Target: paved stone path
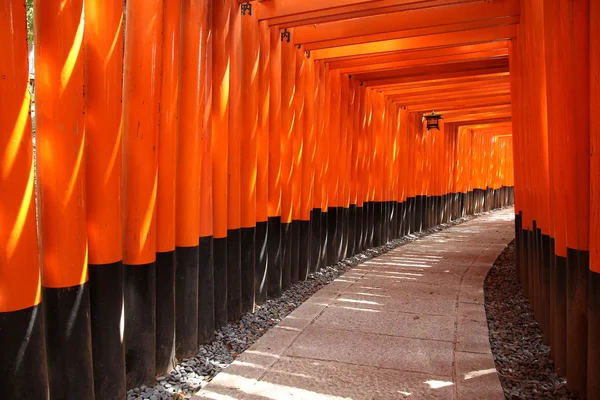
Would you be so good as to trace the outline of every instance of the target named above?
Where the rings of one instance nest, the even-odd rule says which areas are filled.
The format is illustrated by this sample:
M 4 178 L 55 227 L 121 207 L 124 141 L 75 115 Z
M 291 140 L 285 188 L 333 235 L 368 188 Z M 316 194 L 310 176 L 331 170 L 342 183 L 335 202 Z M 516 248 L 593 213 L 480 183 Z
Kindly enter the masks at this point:
M 513 209 L 507 209 L 478 218 L 403 246 L 354 268 L 318 292 L 267 333 L 193 398 L 255 400 L 278 399 L 428 399 L 504 399 L 490 350 L 483 294 L 484 279 L 495 259 L 514 236 Z

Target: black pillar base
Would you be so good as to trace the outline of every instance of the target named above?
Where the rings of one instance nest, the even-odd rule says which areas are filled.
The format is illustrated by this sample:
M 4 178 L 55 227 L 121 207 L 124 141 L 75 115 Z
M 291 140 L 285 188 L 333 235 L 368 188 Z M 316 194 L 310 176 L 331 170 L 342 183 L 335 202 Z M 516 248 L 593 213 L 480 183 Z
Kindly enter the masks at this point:
M 154 383 L 156 359 L 156 317 L 155 313 L 156 307 L 156 268 L 155 263 L 140 265 L 124 265 L 124 281 L 125 329 L 124 338 L 126 353 L 126 388 L 138 387 L 142 385 L 149 385 Z M 73 396 L 78 399 L 83 397 Z
M 287 290 L 291 285 L 292 259 L 292 223 L 281 223 L 281 248 L 282 282 L 282 290 Z
M 0 392 L 13 399 L 33 399 L 48 400 L 48 375 L 46 365 L 46 352 L 44 336 L 43 306 L 39 304 L 22 310 L 0 313 Z
M 587 359 L 588 363 L 587 374 L 587 393 L 588 399 L 600 399 L 600 341 L 598 340 L 600 337 L 600 273 L 589 271 L 589 280 L 588 317 L 588 355 Z
M 551 251 L 551 243 L 549 235 L 541 234 L 542 260 L 541 259 L 542 276 L 542 302 L 543 324 L 541 327 L 543 334 L 544 343 L 550 345 L 552 342 L 552 333 L 550 300 L 553 296 L 551 289 L 551 257 L 550 259 Z
M 215 297 L 214 276 L 213 253 L 213 236 L 199 237 L 199 271 L 198 304 L 198 344 L 208 343 L 214 340 L 215 322 Z
M 231 322 L 237 321 L 241 317 L 242 311 L 242 304 L 241 299 L 242 295 L 241 280 L 241 233 L 240 229 L 229 229 L 227 235 L 227 311 L 228 321 Z
M 381 246 L 383 243 L 383 202 L 373 202 L 374 218 L 373 245 L 374 247 Z
M 586 399 L 587 381 L 587 361 L 588 317 L 587 313 L 588 307 L 589 252 L 567 248 L 567 381 L 568 387 L 582 399 Z
M 241 235 L 241 279 L 242 299 L 241 303 L 242 313 L 252 312 L 254 308 L 255 298 L 255 263 L 256 257 L 255 253 L 256 247 L 256 227 L 244 227 L 240 229 Z
M 556 372 L 563 377 L 567 376 L 567 364 L 566 360 L 567 336 L 566 329 L 567 331 L 566 311 L 567 307 L 566 298 L 567 273 L 566 258 L 559 256 L 555 256 L 555 264 L 553 280 L 555 283 L 555 288 L 553 306 L 553 340 L 552 351 Z
M 311 211 L 311 216 L 310 220 L 311 230 L 311 241 L 310 262 L 309 273 L 316 272 L 319 268 L 320 261 L 321 257 L 321 218 L 322 214 L 320 208 L 316 208 Z
M 91 332 L 89 312 L 90 308 L 89 297 L 89 283 L 65 288 L 43 288 L 44 322 L 50 399 L 94 398 L 94 381 L 93 374 Z M 149 369 L 154 370 L 154 358 L 155 352 L 154 341 L 151 346 L 145 346 L 143 356 L 147 355 L 150 363 Z M 153 318 L 155 309 L 151 309 Z M 154 338 L 154 328 L 151 336 Z M 142 265 L 140 269 L 147 269 Z M 151 268 L 154 272 L 154 263 Z M 148 314 L 149 309 L 143 312 Z
M 338 242 L 338 207 L 329 207 L 327 213 L 327 265 L 332 265 L 337 262 L 338 250 L 337 246 Z
M 277 297 L 281 295 L 282 289 L 282 276 L 281 243 L 281 221 L 280 217 L 269 217 L 267 222 L 268 226 L 267 251 L 268 253 L 268 265 L 267 278 L 268 282 L 267 289 L 268 297 Z
M 110 398 L 124 398 L 126 394 L 125 361 L 125 350 L 121 335 L 121 321 L 123 306 L 123 266 L 121 261 L 115 263 L 100 265 L 89 264 L 90 310 L 91 331 L 93 347 L 92 352 L 95 395 L 97 399 Z
M 362 206 L 357 206 L 356 211 L 356 239 L 355 254 L 359 253 L 359 252 L 363 251 L 364 239 L 364 225 L 363 227 L 364 219 L 364 205 Z
M 254 286 L 255 294 L 255 302 L 259 305 L 264 304 L 268 298 L 268 269 L 269 265 L 268 254 L 268 221 L 263 221 L 261 222 L 257 222 L 256 226 L 255 245 L 255 282 Z
M 175 312 L 176 308 L 175 303 L 175 251 L 157 253 L 156 258 L 156 373 L 166 373 L 175 367 Z M 92 314 L 92 330 L 94 324 Z M 94 350 L 96 346 L 94 342 L 93 346 Z
M 198 281 L 199 249 L 196 245 L 189 247 L 176 247 L 176 356 L 180 359 L 187 358 L 193 356 L 197 352 L 198 326 Z
M 321 220 L 320 233 L 320 257 L 319 264 L 317 269 L 323 268 L 327 266 L 328 256 L 329 240 L 329 236 L 328 219 L 329 221 L 328 211 L 321 211 L 321 215 L 320 222 Z
M 227 308 L 227 301 L 228 297 L 227 292 L 227 237 L 222 238 L 213 238 L 213 260 L 214 282 L 214 304 L 215 326 L 216 329 L 226 326 L 228 321 Z
M 290 276 L 291 278 L 290 283 L 293 284 L 297 283 L 299 279 L 300 250 L 300 220 L 293 220 L 291 226 L 292 231 L 291 256 L 291 271 Z
M 298 250 L 299 254 L 298 275 L 298 281 L 305 281 L 308 277 L 310 270 L 311 254 L 311 222 L 308 220 L 304 221 L 298 221 L 299 235 L 299 241 Z
M 348 211 L 349 218 L 348 227 L 348 236 L 347 257 L 355 256 L 356 252 L 357 244 L 357 208 L 355 204 L 350 204 Z

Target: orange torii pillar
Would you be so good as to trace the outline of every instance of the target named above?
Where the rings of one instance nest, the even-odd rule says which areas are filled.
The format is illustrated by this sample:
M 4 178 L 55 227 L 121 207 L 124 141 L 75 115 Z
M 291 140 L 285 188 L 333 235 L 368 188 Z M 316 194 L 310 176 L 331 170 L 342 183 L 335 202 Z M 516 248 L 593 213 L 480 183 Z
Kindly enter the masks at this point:
M 303 164 L 302 159 L 304 156 L 303 152 L 304 132 L 304 107 L 306 58 L 300 45 L 294 49 L 295 57 L 295 77 L 293 107 L 294 107 L 294 116 L 292 124 L 292 156 L 293 160 L 292 173 L 292 235 L 291 258 L 291 284 L 298 282 L 301 268 L 300 263 L 301 253 L 306 256 L 306 250 L 310 249 L 303 247 L 301 252 L 301 233 L 307 238 L 306 233 L 301 231 L 301 207 Z M 304 257 L 304 263 L 308 260 Z
M 198 340 L 199 268 L 200 208 L 200 196 L 201 173 L 205 151 L 202 140 L 205 114 L 205 77 L 207 48 L 202 33 L 208 28 L 207 23 L 208 7 L 206 2 L 198 1 L 182 2 L 181 17 L 181 45 L 179 83 L 179 101 L 177 150 L 176 239 L 176 354 L 178 358 L 188 358 L 197 351 Z
M 322 185 L 323 163 L 322 149 L 323 149 L 322 135 L 323 131 L 323 107 L 321 102 L 323 98 L 322 93 L 325 89 L 324 84 L 321 78 L 322 64 L 320 61 L 315 61 L 311 67 L 306 90 L 306 96 L 311 96 L 307 101 L 307 109 L 305 117 L 308 121 L 309 117 L 313 122 L 308 122 L 309 127 L 312 131 L 312 172 L 313 176 L 312 183 L 312 208 L 310 217 L 311 225 L 311 255 L 310 268 L 309 272 L 315 272 L 321 267 L 322 247 L 321 241 L 322 223 Z M 310 51 L 307 55 L 310 57 Z M 309 93 L 312 89 L 313 93 Z
M 330 118 L 330 97 L 328 93 L 330 86 L 328 69 L 325 63 L 321 63 L 319 74 L 319 129 L 318 148 L 320 160 L 320 172 L 317 176 L 319 181 L 317 188 L 320 192 L 320 201 L 319 205 L 321 213 L 320 224 L 320 246 L 319 263 L 318 268 L 322 268 L 326 266 L 328 261 L 329 234 L 328 223 L 328 191 L 329 149 L 330 143 L 328 130 Z
M 88 275 L 88 260 L 85 181 L 86 167 L 85 153 L 84 84 L 84 55 L 83 51 L 84 17 L 83 0 L 66 2 L 56 1 L 36 1 L 34 19 L 36 38 L 35 49 L 37 121 L 37 166 L 40 201 L 39 222 L 41 229 L 42 278 L 45 334 L 49 383 L 50 398 L 94 398 Z
M 293 240 L 292 233 L 293 211 L 293 179 L 294 157 L 294 134 L 295 112 L 294 93 L 295 89 L 296 59 L 295 47 L 282 36 L 281 63 L 276 67 L 281 69 L 281 125 L 280 129 L 281 161 L 281 242 L 282 276 L 282 289 L 285 290 L 290 287 L 292 279 L 292 264 Z M 294 34 L 292 29 L 288 34 Z
M 330 71 L 328 75 L 329 84 L 329 88 L 326 94 L 328 99 L 326 109 L 329 115 L 328 121 L 325 130 L 325 134 L 328 138 L 329 147 L 328 152 L 329 157 L 327 171 L 327 189 L 328 193 L 327 200 L 327 264 L 330 265 L 337 262 L 338 249 L 337 245 L 339 232 L 341 227 L 341 212 L 338 211 L 339 184 L 340 118 L 340 99 L 341 87 L 340 82 L 341 76 L 339 71 Z
M 228 206 L 228 157 L 229 109 L 230 31 L 229 21 L 231 8 L 230 1 L 224 2 L 212 2 L 212 24 L 211 28 L 212 44 L 212 103 L 210 148 L 212 163 L 213 225 L 214 308 L 215 320 L 215 327 L 219 328 L 225 326 L 228 320 L 227 311 L 227 260 L 228 252 L 227 248 Z
M 125 212 L 124 219 L 125 315 L 125 336 L 127 379 L 127 387 L 135 387 L 154 382 L 155 372 L 156 321 L 155 316 L 156 299 L 155 295 L 156 225 L 156 206 L 158 175 L 157 158 L 160 89 L 163 0 L 128 0 L 126 12 L 126 21 L 123 102 L 123 181 L 124 187 L 123 200 Z
M 588 303 L 589 286 L 590 266 L 590 218 L 595 218 L 590 212 L 590 178 L 590 172 L 595 173 L 594 169 L 590 170 L 590 121 L 590 95 L 598 90 L 591 84 L 591 78 L 597 80 L 598 69 L 590 70 L 591 62 L 597 69 L 597 49 L 592 48 L 591 39 L 597 41 L 590 33 L 591 27 L 597 25 L 598 8 L 594 1 L 583 0 L 575 3 L 564 0 L 543 2 L 545 44 L 547 67 L 548 116 L 555 125 L 557 135 L 565 135 L 564 147 L 560 149 L 564 154 L 566 171 L 564 185 L 566 192 L 566 298 L 567 305 L 566 324 L 566 353 L 568 386 L 582 398 L 586 398 L 586 388 L 591 388 L 587 398 L 600 397 L 598 375 L 589 375 L 587 369 L 588 361 L 598 366 L 598 360 L 588 360 Z M 564 57 L 555 53 L 559 48 Z M 589 12 L 593 6 L 596 14 Z M 595 144 L 594 136 L 591 142 Z M 597 336 L 591 340 L 597 341 Z
M 268 22 L 263 20 L 259 25 L 259 48 L 258 71 L 258 122 L 256 136 L 257 158 L 256 203 L 256 228 L 255 241 L 256 245 L 255 256 L 255 302 L 260 305 L 266 303 L 268 292 L 268 275 L 269 271 L 268 236 L 269 156 L 269 145 L 270 123 L 269 115 L 270 101 L 270 34 Z
M 358 141 L 356 166 L 357 170 L 357 231 L 358 238 L 357 251 L 364 251 L 366 248 L 366 230 L 368 213 L 367 212 L 368 207 L 366 202 L 367 184 L 367 180 L 368 176 L 367 167 L 366 149 L 367 141 L 366 137 L 367 133 L 366 124 L 367 126 L 366 105 L 366 89 L 360 81 L 357 88 L 358 103 L 357 112 L 358 121 L 356 129 L 357 131 Z
M 590 168 L 591 173 L 590 178 L 590 263 L 588 305 L 588 352 L 587 365 L 588 369 L 587 392 L 588 398 L 600 398 L 600 392 L 600 341 L 600 287 L 600 161 L 600 124 L 596 118 L 590 118 L 590 149 L 591 153 Z M 590 40 L 589 46 L 590 52 L 590 110 L 597 110 L 600 104 L 600 25 L 591 22 L 600 20 L 600 4 L 596 2 L 590 2 L 589 14 L 590 18 Z
M 229 29 L 230 39 L 229 109 L 228 144 L 227 201 L 227 310 L 229 321 L 235 321 L 241 316 L 242 310 L 241 234 L 241 146 L 241 130 L 244 123 L 242 112 L 242 71 L 244 67 L 242 63 L 241 40 L 242 42 L 240 3 L 236 0 L 229 0 L 230 10 Z
M 282 225 L 281 202 L 282 198 L 281 183 L 281 112 L 282 105 L 281 76 L 281 53 L 282 41 L 287 40 L 278 28 L 270 28 L 269 34 L 270 52 L 268 66 L 269 80 L 269 108 L 268 113 L 269 125 L 268 174 L 268 235 L 267 239 L 268 269 L 268 296 L 278 297 L 282 290 L 282 264 L 281 243 Z M 265 35 L 266 28 L 261 28 L 261 34 Z M 267 41 L 263 37 L 261 43 Z
M 398 193 L 400 204 L 399 210 L 400 226 L 399 233 L 400 237 L 407 236 L 409 226 L 408 219 L 408 200 L 407 196 L 408 192 L 408 167 L 409 163 L 408 150 L 408 112 L 405 106 L 399 106 L 399 150 L 399 161 L 397 173 L 399 174 Z
M 48 389 L 42 307 L 42 303 L 34 192 L 34 169 L 32 149 L 32 128 L 30 114 L 27 32 L 25 8 L 21 0 L 6 0 L 0 7 L 0 46 L 3 55 L 0 62 L 0 141 L 0 229 L 0 295 L 0 391 L 14 398 L 33 399 L 47 399 Z
M 339 193 L 338 198 L 339 202 L 338 237 L 338 253 L 337 258 L 339 262 L 346 257 L 348 238 L 349 204 L 348 205 L 349 198 L 347 190 L 348 157 L 347 153 L 348 149 L 349 115 L 349 102 L 351 97 L 349 84 L 350 84 L 348 75 L 342 73 L 340 82 L 341 84 L 340 109 L 340 132 L 339 173 Z
M 241 50 L 242 54 L 241 77 L 241 101 L 244 110 L 240 132 L 241 158 L 240 162 L 241 172 L 240 178 L 241 192 L 241 266 L 242 312 L 250 312 L 254 310 L 255 296 L 255 280 L 257 209 L 257 132 L 259 121 L 259 112 L 258 108 L 259 98 L 259 27 L 256 12 L 252 13 L 252 4 L 248 10 L 245 5 L 240 5 L 241 23 Z
M 374 149 L 373 130 L 373 101 L 372 97 L 373 91 L 365 87 L 363 88 L 365 103 L 365 115 L 366 121 L 364 129 L 365 135 L 365 183 L 365 196 L 364 200 L 366 208 L 365 211 L 365 230 L 364 234 L 365 238 L 365 248 L 373 247 L 374 226 L 373 185 L 374 187 L 372 168 L 373 170 L 373 157 L 375 153 Z
M 125 350 L 121 335 L 121 324 L 123 301 L 123 271 L 121 182 L 122 168 L 121 126 L 122 110 L 121 97 L 122 91 L 123 41 L 122 23 L 124 15 L 123 3 L 119 0 L 107 1 L 85 0 L 85 98 L 86 106 L 85 129 L 87 162 L 86 167 L 86 180 L 88 252 L 90 283 L 90 314 L 91 320 L 94 382 L 96 399 L 126 397 L 125 366 Z
M 180 10 L 180 2 L 173 0 L 163 2 L 163 48 L 162 61 L 160 122 L 158 138 L 158 176 L 156 206 L 156 373 L 164 373 L 173 367 L 172 363 L 175 356 L 175 256 L 176 234 L 176 175 L 179 81 Z
M 314 184 L 315 135 L 314 107 L 315 99 L 315 66 L 313 60 L 306 59 L 305 84 L 300 90 L 304 90 L 304 124 L 302 154 L 301 162 L 302 166 L 301 201 L 300 228 L 300 251 L 299 280 L 306 280 L 309 274 L 313 269 L 313 247 L 318 247 L 318 240 L 313 240 L 313 236 L 317 233 L 312 227 L 314 218 L 313 209 Z M 309 57 L 309 55 L 304 52 L 304 56 Z
M 202 127 L 200 134 L 200 142 L 202 158 L 200 178 L 199 221 L 199 267 L 198 290 L 198 344 L 209 343 L 214 339 L 215 325 L 215 291 L 213 249 L 213 232 L 212 155 L 211 151 L 213 86 L 212 78 L 213 40 L 214 35 L 210 33 L 212 28 L 213 6 L 210 2 L 204 11 L 202 22 L 203 29 L 200 30 L 200 54 L 204 55 L 200 63 L 200 70 L 203 74 L 201 81 L 203 85 L 201 92 L 204 97 L 200 101 L 204 101 Z M 202 46 L 207 50 L 202 52 Z
M 359 212 L 358 205 L 358 178 L 359 158 L 358 154 L 359 132 L 360 116 L 359 112 L 360 106 L 360 82 L 355 79 L 351 81 L 351 87 L 353 95 L 353 100 L 351 104 L 350 115 L 352 122 L 351 136 L 349 139 L 351 142 L 351 149 L 349 155 L 349 231 L 349 244 L 348 255 L 352 256 L 360 251 L 358 248 L 360 233 L 358 221 Z

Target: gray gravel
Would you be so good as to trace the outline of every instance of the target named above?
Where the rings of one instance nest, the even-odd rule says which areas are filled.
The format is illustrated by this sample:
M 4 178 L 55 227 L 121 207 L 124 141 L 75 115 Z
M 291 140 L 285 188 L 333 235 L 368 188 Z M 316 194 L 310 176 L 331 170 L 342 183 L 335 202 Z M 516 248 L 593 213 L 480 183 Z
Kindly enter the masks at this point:
M 554 372 L 554 365 L 550 356 L 551 348 L 542 342 L 542 333 L 534 316 L 528 300 L 523 294 L 517 278 L 515 263 L 515 241 L 509 244 L 498 258 L 487 276 L 485 284 L 485 303 L 492 351 L 506 399 L 577 399 L 566 387 L 566 380 Z
M 394 240 L 383 246 L 367 250 L 354 256 L 310 274 L 308 280 L 297 283 L 283 293 L 279 298 L 268 300 L 266 304 L 257 307 L 254 313 L 244 314 L 239 322 L 230 324 L 216 332 L 216 340 L 209 344 L 202 345 L 195 357 L 179 361 L 174 371 L 156 378 L 157 384 L 152 388 L 142 387 L 129 390 L 127 394 L 127 400 L 141 399 L 172 400 L 188 399 L 210 381 L 216 374 L 233 362 L 235 358 L 249 347 L 269 329 L 277 324 L 313 294 L 351 268 L 367 260 L 385 253 L 406 243 L 472 219 L 475 216 L 467 216 L 422 232 Z

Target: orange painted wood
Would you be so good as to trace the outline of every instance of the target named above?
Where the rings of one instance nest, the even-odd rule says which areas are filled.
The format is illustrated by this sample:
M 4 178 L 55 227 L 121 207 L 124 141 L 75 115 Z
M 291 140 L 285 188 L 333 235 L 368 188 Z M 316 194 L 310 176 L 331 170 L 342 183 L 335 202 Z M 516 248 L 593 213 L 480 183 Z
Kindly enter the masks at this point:
M 4 77 L 0 86 L 0 194 L 0 240 L 3 244 L 0 248 L 0 313 L 25 309 L 41 303 L 41 282 L 36 224 L 36 214 L 34 194 L 34 169 L 32 149 L 32 128 L 30 114 L 30 104 L 27 33 L 25 8 L 21 0 L 12 0 L 5 3 L 0 12 L 0 46 L 3 56 L 0 60 L 0 76 Z
M 122 241 L 122 187 L 121 183 L 122 169 L 122 106 L 123 42 L 123 25 L 124 9 L 121 1 L 107 1 L 85 0 L 84 66 L 85 70 L 85 126 L 86 148 L 86 181 L 92 183 L 86 185 L 86 199 L 88 246 L 88 261 L 92 264 L 107 264 L 121 261 L 123 256 Z M 172 238 L 165 238 L 167 245 L 174 249 L 174 230 L 171 231 Z M 170 166 L 174 165 L 174 159 L 167 150 L 166 157 Z M 166 213 L 172 229 L 174 221 L 173 215 Z M 173 196 L 175 190 L 168 186 L 167 190 Z M 178 75 L 175 71 L 175 82 Z
M 305 108 L 306 59 L 304 52 L 301 48 L 294 48 L 295 58 L 295 77 L 293 106 L 295 109 L 292 125 L 293 160 L 292 177 L 292 212 L 293 220 L 297 221 L 301 220 L 302 212 L 303 170 L 305 153 L 304 154 L 305 118 L 304 114 Z M 291 47 L 290 43 L 286 45 Z
M 181 15 L 181 49 L 179 74 L 182 84 L 179 90 L 179 97 L 176 169 L 176 246 L 181 247 L 188 247 L 197 246 L 200 235 L 200 194 L 201 170 L 204 154 L 201 138 L 203 128 L 205 100 L 204 68 L 208 68 L 206 64 L 202 65 L 202 60 L 206 61 L 206 47 L 202 40 L 202 30 L 207 29 L 206 22 L 206 17 L 208 10 L 206 3 L 183 2 L 181 11 L 176 13 Z M 179 33 L 178 27 L 174 27 L 174 35 Z M 163 43 L 171 45 L 174 41 L 170 40 Z
M 274 28 L 270 28 L 270 78 L 269 127 L 268 186 L 268 217 L 281 217 L 281 178 L 281 101 L 282 97 L 281 86 L 281 42 L 279 29 Z
M 590 163 L 590 246 L 590 269 L 596 273 L 600 273 L 600 161 L 600 123 L 597 119 L 592 117 L 590 120 L 590 152 L 591 156 Z M 600 106 L 600 25 L 591 23 L 589 27 L 590 29 L 590 41 L 589 45 L 590 53 L 590 111 L 597 110 Z M 596 2 L 590 2 L 590 21 L 598 21 L 600 18 L 600 5 Z
M 83 86 L 84 82 L 83 55 L 84 17 L 82 0 L 65 2 L 57 1 L 36 2 L 35 25 L 36 36 L 35 53 L 36 93 L 36 166 L 41 202 L 39 212 L 40 233 L 43 243 L 41 250 L 42 260 L 42 286 L 56 288 L 68 287 L 82 284 L 88 280 L 87 264 L 88 260 L 87 247 L 85 195 L 85 142 Z M 133 246 L 133 236 L 128 234 L 126 244 L 130 249 L 135 247 L 135 255 L 152 260 L 154 256 L 154 232 L 139 225 L 135 226 L 150 236 L 146 246 Z M 151 171 L 141 173 L 149 184 L 132 196 L 125 195 L 125 204 L 130 205 L 126 199 L 150 200 L 153 181 L 153 160 L 149 159 L 147 164 Z M 138 153 L 152 154 L 153 132 L 151 126 L 143 146 L 137 148 Z M 19 96 L 22 106 L 27 97 L 23 93 Z M 143 120 L 145 130 L 148 126 L 150 118 Z M 126 127 L 125 144 L 130 139 Z M 125 175 L 125 184 L 131 175 Z M 150 217 L 154 215 L 151 208 Z M 129 100 L 126 94 L 125 101 Z
M 219 32 L 219 35 L 212 35 L 212 103 L 210 148 L 212 161 L 213 226 L 213 238 L 227 238 L 228 220 L 228 140 L 230 103 L 229 99 L 230 71 L 230 31 L 229 24 L 231 8 L 229 2 L 215 2 L 212 6 L 212 32 Z
M 281 46 L 281 63 L 276 67 L 281 69 L 281 126 L 280 130 L 281 150 L 281 189 L 282 193 L 281 208 L 281 219 L 282 223 L 291 223 L 293 219 L 293 187 L 294 150 L 295 108 L 295 99 L 294 95 L 295 89 L 296 61 L 296 48 L 290 43 L 284 42 Z
M 548 99 L 548 119 L 552 129 L 556 129 L 558 140 L 557 145 L 562 153 L 564 170 L 559 166 L 557 179 L 565 186 L 566 198 L 559 196 L 555 199 L 557 208 L 565 206 L 566 214 L 557 213 L 557 224 L 566 219 L 566 247 L 578 250 L 589 250 L 590 193 L 590 158 L 585 155 L 590 154 L 590 116 L 589 112 L 590 90 L 589 3 L 585 1 L 572 5 L 562 1 L 544 3 L 544 22 L 546 51 Z M 558 49 L 564 52 L 562 57 L 554 53 Z
M 242 110 L 240 147 L 241 157 L 240 162 L 241 172 L 240 176 L 241 196 L 241 228 L 251 228 L 256 226 L 257 216 L 257 174 L 258 170 L 257 147 L 257 132 L 259 124 L 259 94 L 261 89 L 259 85 L 259 68 L 260 63 L 259 44 L 260 40 L 258 19 L 257 21 L 256 13 L 248 14 L 241 16 L 241 45 L 242 49 L 241 80 L 241 106 Z M 237 13 L 241 12 L 238 6 Z M 266 211 L 266 207 L 262 208 Z
M 328 8 L 326 3 L 315 4 L 317 6 L 309 11 L 301 13 L 282 16 L 273 16 L 269 20 L 270 25 L 279 25 L 289 27 L 310 24 L 321 23 L 343 19 L 359 18 L 376 14 L 406 11 L 414 9 L 427 7 L 448 6 L 447 0 L 379 0 L 362 4 L 346 3 L 341 7 Z M 454 0 L 455 3 L 472 2 L 472 0 Z
M 317 92 L 315 78 L 315 62 L 309 58 L 306 62 L 306 75 L 304 89 L 304 99 L 305 103 L 304 120 L 304 130 L 302 158 L 302 202 L 301 220 L 306 221 L 310 221 L 311 211 L 314 207 L 314 199 L 316 190 L 315 183 L 315 177 L 316 141 L 317 141 L 316 130 L 315 105 L 317 101 Z
M 204 111 L 202 124 L 203 128 L 200 133 L 202 150 L 203 154 L 201 167 L 200 194 L 199 231 L 200 237 L 208 237 L 213 236 L 213 199 L 212 166 L 213 162 L 212 157 L 212 128 L 213 92 L 213 70 L 212 66 L 213 62 L 213 37 L 210 33 L 212 26 L 213 12 L 210 3 L 203 23 L 205 28 L 201 30 L 201 40 L 200 45 L 206 48 L 205 56 L 200 65 L 205 65 L 203 81 L 204 83 Z
M 365 42 L 373 41 L 370 36 L 378 34 L 391 34 L 402 31 L 416 29 L 425 27 L 448 26 L 455 24 L 465 24 L 471 22 L 478 21 L 494 22 L 501 25 L 503 17 L 519 16 L 520 4 L 518 0 L 508 0 L 501 2 L 486 3 L 480 2 L 458 4 L 444 7 L 424 8 L 400 12 L 378 14 L 357 19 L 334 21 L 321 24 L 307 24 L 296 29 L 295 43 L 301 44 L 325 42 L 334 40 L 351 38 Z
M 270 52 L 271 48 L 270 43 L 270 32 L 267 22 L 261 22 L 259 26 L 259 55 L 258 78 L 259 87 L 258 102 L 258 123 L 256 136 L 257 144 L 257 170 L 256 193 L 256 222 L 266 222 L 268 218 L 269 178 L 269 162 L 270 110 L 271 93 L 270 92 Z
M 243 63 L 242 56 L 242 38 L 240 5 L 235 1 L 230 1 L 230 18 L 229 23 L 230 49 L 229 101 L 228 151 L 227 186 L 227 230 L 238 230 L 241 226 L 241 131 L 244 124 L 243 118 L 242 87 L 242 70 L 246 67 Z
M 386 40 L 375 42 L 342 46 L 316 50 L 311 53 L 315 59 L 332 59 L 349 56 L 356 56 L 389 52 L 393 51 L 435 47 L 451 45 L 464 45 L 487 41 L 500 40 L 504 40 L 512 38 L 516 36 L 516 29 L 515 25 L 504 26 L 489 28 L 483 28 L 457 32 L 434 34 L 416 37 Z

